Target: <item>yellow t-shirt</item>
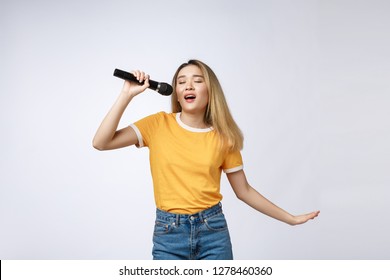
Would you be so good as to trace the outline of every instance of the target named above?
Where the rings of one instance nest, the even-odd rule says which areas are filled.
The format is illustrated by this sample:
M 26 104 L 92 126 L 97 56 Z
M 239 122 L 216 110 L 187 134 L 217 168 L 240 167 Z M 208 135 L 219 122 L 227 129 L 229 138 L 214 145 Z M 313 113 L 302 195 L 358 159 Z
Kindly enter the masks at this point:
M 212 128 L 200 129 L 189 127 L 180 120 L 180 113 L 170 113 L 160 112 L 140 120 L 131 125 L 138 137 L 138 147 L 148 147 L 150 152 L 150 164 L 154 187 L 154 195 L 157 208 L 169 212 L 183 214 L 192 214 L 209 208 L 220 202 L 222 198 L 220 191 L 220 179 L 222 170 L 226 173 L 235 172 L 243 169 L 242 157 L 240 152 L 220 152 L 218 135 Z

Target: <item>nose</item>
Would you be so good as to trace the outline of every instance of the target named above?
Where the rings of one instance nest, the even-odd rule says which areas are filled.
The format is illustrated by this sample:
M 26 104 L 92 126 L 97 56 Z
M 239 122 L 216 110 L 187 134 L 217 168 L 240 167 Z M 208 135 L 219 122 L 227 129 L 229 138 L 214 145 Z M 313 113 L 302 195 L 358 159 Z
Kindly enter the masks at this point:
M 194 88 L 191 81 L 190 81 L 186 83 L 186 90 L 193 90 Z

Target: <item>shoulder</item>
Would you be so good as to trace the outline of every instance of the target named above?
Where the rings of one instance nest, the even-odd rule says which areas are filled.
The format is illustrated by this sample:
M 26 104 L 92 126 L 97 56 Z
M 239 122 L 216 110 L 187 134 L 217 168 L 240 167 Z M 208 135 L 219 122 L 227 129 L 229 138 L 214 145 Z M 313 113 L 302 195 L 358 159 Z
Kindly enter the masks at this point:
M 167 125 L 171 125 L 172 123 L 176 122 L 176 114 L 174 113 L 167 113 L 163 111 L 150 115 L 145 117 L 135 122 L 134 125 L 138 127 L 141 130 L 154 130 L 160 127 L 163 127 Z
M 166 119 L 175 118 L 176 114 L 177 113 L 168 113 L 164 111 L 160 111 L 160 112 L 150 115 L 150 116 L 155 118 Z
M 156 115 L 162 118 L 168 118 L 175 117 L 176 113 L 168 113 L 164 111 L 161 111 L 155 114 Z
M 174 117 L 172 113 L 167 113 L 163 111 L 160 112 L 156 113 L 155 113 L 145 117 L 140 120 L 141 121 L 157 121 L 167 119 Z
M 154 116 L 154 118 L 161 122 L 168 122 L 166 123 L 172 122 L 176 122 L 176 113 L 168 113 L 164 111 L 161 111 L 151 116 Z

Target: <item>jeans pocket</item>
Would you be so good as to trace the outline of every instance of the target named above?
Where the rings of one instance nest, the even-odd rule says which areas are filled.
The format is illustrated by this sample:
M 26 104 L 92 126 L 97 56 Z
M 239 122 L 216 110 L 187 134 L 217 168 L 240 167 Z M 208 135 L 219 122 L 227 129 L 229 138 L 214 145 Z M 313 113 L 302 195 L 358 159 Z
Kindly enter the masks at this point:
M 172 224 L 167 221 L 164 222 L 160 221 L 156 221 L 155 223 L 154 230 L 154 234 L 157 235 L 161 235 L 169 233 L 172 230 L 173 226 Z
M 223 213 L 221 213 L 203 220 L 207 228 L 212 231 L 220 231 L 227 230 L 228 228 L 227 223 L 225 217 Z

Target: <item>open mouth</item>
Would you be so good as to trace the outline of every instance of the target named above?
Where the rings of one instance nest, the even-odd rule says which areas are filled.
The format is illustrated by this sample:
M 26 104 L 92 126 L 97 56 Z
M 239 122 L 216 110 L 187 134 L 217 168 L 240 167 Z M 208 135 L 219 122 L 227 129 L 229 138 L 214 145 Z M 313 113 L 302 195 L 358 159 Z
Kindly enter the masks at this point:
M 194 95 L 190 94 L 188 95 L 187 95 L 183 98 L 186 100 L 193 100 L 197 97 Z

